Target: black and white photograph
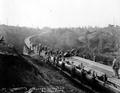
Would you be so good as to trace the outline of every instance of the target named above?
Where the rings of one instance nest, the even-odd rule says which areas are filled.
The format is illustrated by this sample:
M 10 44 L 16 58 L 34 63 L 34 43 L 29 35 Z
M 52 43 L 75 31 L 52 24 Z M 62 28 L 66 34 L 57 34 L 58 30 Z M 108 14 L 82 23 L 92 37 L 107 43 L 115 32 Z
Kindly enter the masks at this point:
M 120 0 L 0 0 L 0 93 L 120 93 Z

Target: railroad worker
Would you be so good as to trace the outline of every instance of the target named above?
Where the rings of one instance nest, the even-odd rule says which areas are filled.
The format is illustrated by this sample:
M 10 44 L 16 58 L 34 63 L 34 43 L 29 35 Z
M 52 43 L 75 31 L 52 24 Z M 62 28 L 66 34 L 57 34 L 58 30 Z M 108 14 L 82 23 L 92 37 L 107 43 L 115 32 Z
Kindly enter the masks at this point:
M 82 63 L 79 65 L 80 69 L 84 69 L 85 65 L 84 67 L 83 63 Z
M 56 65 L 58 65 L 59 59 L 58 54 L 56 57 Z
M 41 52 L 40 48 L 39 51 L 39 57 L 41 53 Z
M 76 67 L 79 69 L 81 69 L 81 65 L 80 64 Z
M 62 68 L 64 71 L 65 67 L 65 63 L 67 62 L 63 61 L 62 62 Z
M 112 67 L 115 75 L 115 77 L 119 78 L 119 73 L 120 65 L 119 60 L 120 58 L 116 58 L 116 56 L 113 61 Z
M 64 60 L 65 62 L 65 57 L 61 57 L 63 62 Z
M 84 53 L 83 56 L 84 59 L 86 57 Z
M 46 56 L 46 58 L 45 63 L 49 63 L 49 56 Z
M 75 67 L 74 62 L 71 63 L 72 67 L 71 74 L 74 78 L 75 77 L 76 65 Z
M 93 61 L 96 61 L 96 57 L 97 56 L 93 55 Z
M 53 57 L 53 63 L 57 62 L 56 61 L 56 57 L 54 55 Z

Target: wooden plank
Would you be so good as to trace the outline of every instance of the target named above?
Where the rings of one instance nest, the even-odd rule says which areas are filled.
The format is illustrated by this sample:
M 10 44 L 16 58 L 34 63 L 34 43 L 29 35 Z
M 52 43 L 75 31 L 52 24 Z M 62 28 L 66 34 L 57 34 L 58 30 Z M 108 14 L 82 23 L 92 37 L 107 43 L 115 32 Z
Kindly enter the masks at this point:
M 111 78 L 108 78 L 108 82 L 109 81 L 115 84 L 120 87 L 120 79 L 114 78 L 115 77 Z
M 77 66 L 81 64 L 82 62 L 84 66 L 88 66 L 94 69 L 95 70 L 97 70 L 101 72 L 106 73 L 108 77 L 113 77 L 114 76 L 112 67 L 101 64 L 93 61 L 82 58 L 78 57 L 73 57 L 69 60 L 73 60 L 75 65 Z

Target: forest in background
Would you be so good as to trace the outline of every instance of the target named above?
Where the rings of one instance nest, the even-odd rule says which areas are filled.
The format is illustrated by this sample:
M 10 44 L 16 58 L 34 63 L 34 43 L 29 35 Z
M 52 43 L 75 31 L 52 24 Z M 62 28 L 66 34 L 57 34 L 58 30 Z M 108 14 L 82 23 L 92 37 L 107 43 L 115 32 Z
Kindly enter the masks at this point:
M 68 50 L 75 48 L 79 49 L 80 53 L 80 55 L 83 55 L 90 56 L 92 59 L 94 55 L 98 58 L 97 59 L 96 61 L 100 61 L 102 64 L 104 60 L 108 66 L 112 64 L 111 60 L 112 61 L 114 56 L 120 56 L 120 37 L 120 26 L 109 25 L 106 27 L 101 28 L 99 27 L 87 27 L 69 28 L 59 28 L 55 29 L 47 28 L 43 29 L 43 32 L 45 32 L 36 37 L 33 37 L 33 42 L 38 43 L 42 43 L 53 48 L 57 48 L 65 50 L 65 51 Z
M 36 43 L 40 43 L 41 42 L 45 44 L 50 46 L 50 47 L 63 49 L 65 50 L 69 49 L 76 48 L 80 49 L 81 54 L 90 55 L 97 55 L 108 56 L 112 56 L 112 57 L 116 55 L 118 56 L 120 54 L 119 49 L 120 45 L 120 26 L 110 25 L 110 24 L 106 27 L 88 27 L 64 28 L 53 28 L 45 27 L 41 29 L 37 28 L 33 28 L 14 26 L 0 25 L 0 35 L 5 37 L 5 41 L 10 44 L 14 45 L 18 51 L 19 50 L 22 53 L 23 48 L 24 44 L 24 39 L 29 36 L 34 35 L 36 35 L 41 34 L 38 36 L 33 38 L 32 40 L 36 42 Z M 46 33 L 41 33 L 41 32 L 45 32 Z
M 90 53 L 90 51 L 96 53 L 94 54 L 99 53 L 100 53 L 104 54 L 109 53 L 115 54 L 118 53 L 119 49 L 120 37 L 120 28 L 119 26 L 109 25 L 108 26 L 103 28 L 95 27 L 87 27 L 89 28 L 85 27 L 81 28 L 80 27 L 76 28 L 61 28 L 53 29 L 49 28 L 43 29 L 43 32 L 46 31 L 48 32 L 38 35 L 40 36 L 34 37 L 34 39 L 33 40 L 37 42 L 44 42 L 46 44 L 50 45 L 51 47 L 58 48 L 63 48 L 67 49 L 72 48 L 78 47 L 76 48 L 85 47 L 88 52 L 88 48 Z

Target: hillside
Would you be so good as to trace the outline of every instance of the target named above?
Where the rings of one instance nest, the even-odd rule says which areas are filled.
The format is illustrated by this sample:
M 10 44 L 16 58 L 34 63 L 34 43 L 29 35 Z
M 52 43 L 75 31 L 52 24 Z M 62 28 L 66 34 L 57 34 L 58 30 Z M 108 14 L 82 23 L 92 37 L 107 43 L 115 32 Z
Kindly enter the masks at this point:
M 37 55 L 36 57 L 39 57 L 39 61 L 38 59 L 34 59 L 29 56 L 26 56 L 20 53 L 20 50 L 22 53 L 22 48 L 24 44 L 24 38 L 34 34 L 39 34 L 38 30 L 34 29 L 18 27 L 15 27 L 2 25 L 1 27 L 0 25 L 0 30 L 1 36 L 4 36 L 5 38 L 5 43 L 0 43 L 0 83 L 0 93 L 27 93 L 30 91 L 32 91 L 34 93 L 41 93 L 42 89 L 39 88 L 55 88 L 59 89 L 56 91 L 62 91 L 65 93 L 74 93 L 72 92 L 79 93 L 86 93 L 84 89 L 79 89 L 77 88 L 67 79 L 58 71 L 50 66 L 44 63 L 45 62 L 43 58 Z
M 40 29 L 29 28 L 25 27 L 11 26 L 4 25 L 0 25 L 0 36 L 4 36 L 5 37 L 5 41 L 9 44 L 13 44 L 17 49 L 18 50 L 20 51 L 18 52 L 22 52 L 22 50 L 24 43 L 24 39 L 27 37 L 31 35 L 38 34 L 40 33 Z
M 101 50 L 98 52 L 103 53 L 107 53 L 116 52 L 118 51 L 118 47 L 120 39 L 120 27 L 118 26 L 113 26 L 109 25 L 108 27 L 100 28 L 94 27 L 96 28 L 67 28 L 51 29 L 45 33 L 44 33 L 39 36 L 33 38 L 33 41 L 37 43 L 42 42 L 45 44 L 55 48 L 60 48 L 67 49 L 75 47 L 79 48 L 83 46 L 89 46 L 89 49 L 93 50 L 91 51 L 96 51 Z
M 102 63 L 109 65 L 112 65 L 112 61 L 114 56 L 120 56 L 120 26 L 109 25 L 106 27 L 101 28 L 97 27 L 79 28 L 66 28 L 50 29 L 49 27 L 49 31 L 47 31 L 36 37 L 34 37 L 32 38 L 32 42 L 37 43 L 41 43 L 49 46 L 53 48 L 59 48 L 65 50 L 65 51 L 71 49 L 71 48 L 75 48 L 79 50 L 79 56 L 83 55 L 87 58 L 91 59 L 92 60 L 94 55 L 95 57 L 96 55 L 96 61 Z
M 48 65 L 44 63 L 44 59 L 41 57 L 39 57 L 39 60 L 31 58 L 32 57 L 27 56 L 17 55 L 18 56 L 8 55 L 1 55 L 0 53 L 0 83 L 0 93 L 28 93 L 28 91 L 32 91 L 32 93 L 41 93 L 43 91 L 42 88 L 55 88 L 59 89 L 57 90 L 58 92 L 63 91 L 65 93 L 73 93 L 73 90 L 76 93 L 86 93 L 84 89 L 81 88 L 81 89 L 76 88 L 72 83 L 61 74 L 60 73 L 60 72 Z
M 24 87 L 22 86 L 29 87 L 36 86 L 40 83 L 42 85 L 46 85 L 46 84 L 41 78 L 39 70 L 32 65 L 30 63 L 18 56 L 14 56 L 10 55 L 12 56 L 8 55 L 10 56 L 6 55 L 0 55 L 0 76 L 1 76 L 0 80 L 1 84 L 0 82 L 0 88 L 5 88 L 3 87 L 7 88 L 18 87 Z
M 79 41 L 78 37 L 84 35 L 86 31 L 83 31 L 78 28 L 77 32 L 76 30 L 74 31 L 70 29 L 64 28 L 63 29 L 61 28 L 59 29 L 52 29 L 48 31 L 45 32 L 47 33 L 43 33 L 36 37 L 33 37 L 32 40 L 33 42 L 38 43 L 42 42 L 43 43 L 50 46 L 51 47 L 56 48 L 63 49 L 67 50 L 65 49 L 70 49 L 74 47 L 77 47 L 82 46 L 82 42 Z

